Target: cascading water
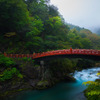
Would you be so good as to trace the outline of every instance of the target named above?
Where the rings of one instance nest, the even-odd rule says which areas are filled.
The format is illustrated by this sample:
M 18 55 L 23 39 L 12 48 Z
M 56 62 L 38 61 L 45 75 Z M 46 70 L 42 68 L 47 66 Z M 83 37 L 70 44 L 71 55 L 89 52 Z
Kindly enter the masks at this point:
M 83 82 L 90 81 L 94 81 L 100 77 L 98 76 L 97 75 L 98 71 L 100 71 L 100 68 L 92 68 L 90 69 L 85 69 L 81 71 L 75 71 L 74 75 L 73 75 L 76 80 L 79 81 Z
M 82 85 L 83 82 L 90 81 L 94 81 L 99 78 L 96 74 L 97 74 L 98 71 L 100 71 L 100 68 L 93 68 L 89 69 L 85 69 L 81 71 L 75 71 L 74 75 L 73 75 L 75 79 L 76 77 L 76 82 L 69 82 L 71 83 L 63 82 L 58 84 L 51 88 L 44 90 L 40 90 L 42 91 L 37 90 L 27 91 L 19 93 L 20 94 L 15 97 L 11 99 L 11 98 L 8 100 L 86 100 L 85 96 L 84 96 L 83 92 L 86 88 L 86 86 Z

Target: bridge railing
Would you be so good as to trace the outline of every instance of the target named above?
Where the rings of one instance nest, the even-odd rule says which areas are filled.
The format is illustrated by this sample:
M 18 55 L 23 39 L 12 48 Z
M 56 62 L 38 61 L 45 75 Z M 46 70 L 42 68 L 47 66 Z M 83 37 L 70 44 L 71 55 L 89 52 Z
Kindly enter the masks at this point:
M 100 50 L 96 50 L 86 49 L 66 49 L 62 50 L 59 50 L 51 51 L 40 53 L 26 54 L 8 54 L 4 53 L 4 56 L 15 58 L 19 58 L 28 57 L 29 59 L 29 57 L 33 59 L 47 56 L 60 55 L 71 55 L 75 54 L 80 55 L 93 55 L 100 56 Z
M 100 51 L 98 50 L 85 49 L 73 49 L 72 52 L 72 54 L 76 54 L 89 55 L 98 55 L 99 56 L 100 55 Z

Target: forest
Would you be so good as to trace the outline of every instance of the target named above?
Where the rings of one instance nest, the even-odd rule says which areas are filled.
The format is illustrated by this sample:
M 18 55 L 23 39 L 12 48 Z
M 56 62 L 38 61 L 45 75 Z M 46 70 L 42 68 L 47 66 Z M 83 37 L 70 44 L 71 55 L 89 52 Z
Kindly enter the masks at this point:
M 99 37 L 96 33 L 92 33 L 90 30 L 73 25 L 66 22 L 65 21 L 62 15 L 58 12 L 58 8 L 55 6 L 50 4 L 50 0 L 0 0 L 0 66 L 7 66 L 3 69 L 2 67 L 0 71 L 0 81 L 4 81 L 12 78 L 13 75 L 22 79 L 24 76 L 20 73 L 16 67 L 15 61 L 13 61 L 9 58 L 5 58 L 2 54 L 5 52 L 10 54 L 11 53 L 25 54 L 26 53 L 32 54 L 33 53 L 43 52 L 53 50 L 64 49 L 68 49 L 72 47 L 74 50 L 75 48 L 82 49 L 95 49 L 100 50 L 100 35 Z M 68 59 L 66 60 L 69 62 L 68 66 L 72 67 L 74 65 L 70 64 L 75 61 L 72 61 L 72 62 Z M 15 66 L 13 67 L 9 68 L 10 66 Z M 31 59 L 27 59 L 29 62 L 30 60 Z M 22 60 L 26 61 L 27 60 L 25 59 Z M 8 74 L 8 77 L 4 77 L 7 76 Z M 54 71 L 56 70 L 54 69 L 53 69 Z M 2 69 L 3 70 L 3 74 L 2 71 Z M 0 85 L 2 85 L 1 82 Z M 34 62 L 33 60 L 32 63 Z
M 62 16 L 58 11 L 58 8 L 53 5 L 50 5 L 49 2 L 51 1 L 47 0 L 8 0 L 10 1 L 4 0 L 0 0 L 0 15 L 3 15 L 1 16 L 0 17 L 0 47 L 2 47 L 0 51 L 2 52 L 13 53 L 26 53 L 41 52 L 50 50 L 63 49 L 67 49 L 71 47 L 73 48 L 77 48 L 82 49 L 80 48 L 89 49 L 100 49 L 100 36 L 96 36 L 98 35 L 92 33 L 90 30 L 82 28 L 76 26 L 73 27 L 65 22 Z

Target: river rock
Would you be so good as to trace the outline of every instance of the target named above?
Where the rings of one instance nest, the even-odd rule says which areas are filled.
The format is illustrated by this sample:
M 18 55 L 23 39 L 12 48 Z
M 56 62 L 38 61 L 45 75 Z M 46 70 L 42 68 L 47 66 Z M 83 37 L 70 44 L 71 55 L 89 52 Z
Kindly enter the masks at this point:
M 37 82 L 40 80 L 34 80 L 30 79 L 29 82 L 29 84 L 33 87 L 35 87 Z
M 83 74 L 80 74 L 80 76 L 83 76 Z
M 41 80 L 43 81 L 39 81 L 36 86 L 37 89 L 45 89 L 50 86 L 48 81 L 46 80 Z
M 100 70 L 97 72 L 100 73 Z
M 75 81 L 76 80 L 73 76 L 69 75 L 66 75 L 64 78 L 64 80 L 69 81 Z
M 13 89 L 17 89 L 23 84 L 19 82 L 16 82 L 16 84 L 11 86 L 11 90 Z

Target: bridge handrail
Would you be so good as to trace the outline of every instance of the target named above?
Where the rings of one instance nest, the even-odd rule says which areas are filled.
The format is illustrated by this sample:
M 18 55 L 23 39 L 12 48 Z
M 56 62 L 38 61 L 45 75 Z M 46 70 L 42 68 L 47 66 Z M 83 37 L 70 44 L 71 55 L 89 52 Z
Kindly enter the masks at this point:
M 81 55 L 79 54 L 84 55 L 93 55 L 100 56 L 100 50 L 84 49 L 63 49 L 65 50 L 61 50 L 49 51 L 40 53 L 26 54 L 8 54 L 4 53 L 4 56 L 9 57 L 15 58 L 19 58 L 28 57 L 28 58 L 31 57 L 33 59 L 47 56 L 60 55 L 71 55 L 76 54 Z

